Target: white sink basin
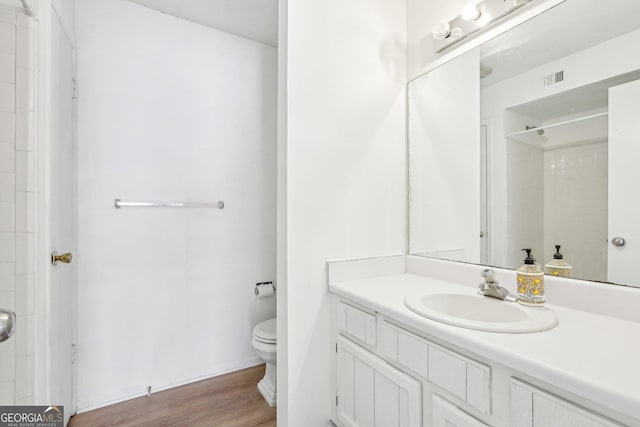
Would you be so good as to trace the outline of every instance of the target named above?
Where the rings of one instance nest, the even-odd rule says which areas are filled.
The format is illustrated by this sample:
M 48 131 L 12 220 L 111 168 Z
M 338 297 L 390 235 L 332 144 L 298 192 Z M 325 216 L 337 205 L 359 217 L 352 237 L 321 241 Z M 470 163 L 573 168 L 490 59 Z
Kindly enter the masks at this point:
M 526 307 L 514 302 L 508 302 L 497 299 L 476 294 L 471 291 L 467 293 L 459 292 L 440 292 L 422 293 L 408 296 L 405 300 L 405 305 L 414 312 L 427 318 L 460 327 L 491 332 L 518 333 L 527 333 L 543 331 L 554 328 L 558 323 L 557 315 L 550 309 L 545 307 Z

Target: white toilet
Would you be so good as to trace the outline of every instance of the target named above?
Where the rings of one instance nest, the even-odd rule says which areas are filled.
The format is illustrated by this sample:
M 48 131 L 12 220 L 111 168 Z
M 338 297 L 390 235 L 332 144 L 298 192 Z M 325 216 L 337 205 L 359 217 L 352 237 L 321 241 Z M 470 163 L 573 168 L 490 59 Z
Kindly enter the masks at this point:
M 257 387 L 267 402 L 271 406 L 275 406 L 276 402 L 276 318 L 272 318 L 259 323 L 254 327 L 253 332 L 252 344 L 258 356 L 266 362 L 266 370 L 263 379 L 259 382 Z

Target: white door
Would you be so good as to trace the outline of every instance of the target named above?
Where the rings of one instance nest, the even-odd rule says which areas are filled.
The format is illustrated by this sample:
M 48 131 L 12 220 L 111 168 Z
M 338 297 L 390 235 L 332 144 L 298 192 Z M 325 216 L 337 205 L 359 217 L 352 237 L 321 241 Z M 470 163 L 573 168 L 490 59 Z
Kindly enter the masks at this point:
M 638 163 L 640 156 L 640 79 L 636 81 L 610 88 L 609 93 L 609 136 L 608 231 L 608 281 L 616 283 L 640 286 L 640 282 L 635 267 L 640 257 L 640 201 L 633 190 L 640 182 L 640 170 Z M 624 239 L 624 243 L 620 239 Z
M 51 92 L 50 143 L 48 148 L 49 170 L 48 186 L 49 190 L 50 240 L 51 252 L 75 254 L 76 242 L 75 122 L 75 104 L 73 90 L 75 76 L 74 50 L 57 16 L 53 12 L 51 23 Z M 70 263 L 59 262 L 50 268 L 49 284 L 50 288 L 49 339 L 49 375 L 51 395 L 51 404 L 64 405 L 65 423 L 75 411 L 75 377 L 72 362 L 76 332 L 76 276 L 75 259 Z

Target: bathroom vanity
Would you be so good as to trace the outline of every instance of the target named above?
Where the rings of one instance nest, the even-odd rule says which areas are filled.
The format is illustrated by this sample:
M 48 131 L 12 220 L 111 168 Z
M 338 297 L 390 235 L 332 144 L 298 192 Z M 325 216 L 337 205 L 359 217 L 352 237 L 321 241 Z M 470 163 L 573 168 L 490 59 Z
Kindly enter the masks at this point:
M 406 307 L 405 297 L 421 293 L 440 292 L 475 295 L 483 267 L 412 256 L 383 258 L 329 263 L 329 287 L 333 300 L 335 405 L 332 420 L 339 426 L 419 426 L 496 427 L 640 426 L 640 370 L 636 368 L 640 355 L 640 323 L 633 316 L 633 304 L 640 303 L 640 291 L 623 287 L 549 278 L 548 285 L 549 308 L 557 315 L 560 324 L 546 331 L 529 333 L 500 333 L 469 329 L 425 318 Z M 514 271 L 498 270 L 496 274 L 502 285 L 513 291 L 515 279 Z M 618 312 L 606 312 L 605 304 L 593 310 L 594 297 Z M 500 304 L 518 304 L 495 300 Z

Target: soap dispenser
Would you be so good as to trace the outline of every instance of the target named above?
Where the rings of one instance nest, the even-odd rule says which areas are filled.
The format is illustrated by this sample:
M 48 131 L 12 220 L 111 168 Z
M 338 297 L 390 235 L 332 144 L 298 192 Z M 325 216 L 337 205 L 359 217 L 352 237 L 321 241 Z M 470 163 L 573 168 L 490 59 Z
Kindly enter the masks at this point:
M 559 277 L 570 277 L 572 268 L 565 260 L 564 262 L 563 256 L 560 252 L 561 245 L 555 245 L 556 251 L 557 252 L 553 255 L 553 259 L 545 265 L 546 274 Z
M 545 290 L 544 285 L 544 273 L 531 255 L 532 249 L 523 249 L 527 254 L 523 265 L 516 270 L 517 280 L 517 289 L 518 293 L 517 300 L 520 303 L 525 305 L 538 306 L 544 304 L 545 300 L 544 295 Z

